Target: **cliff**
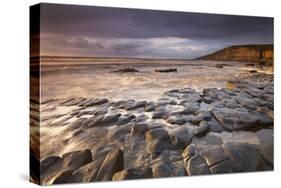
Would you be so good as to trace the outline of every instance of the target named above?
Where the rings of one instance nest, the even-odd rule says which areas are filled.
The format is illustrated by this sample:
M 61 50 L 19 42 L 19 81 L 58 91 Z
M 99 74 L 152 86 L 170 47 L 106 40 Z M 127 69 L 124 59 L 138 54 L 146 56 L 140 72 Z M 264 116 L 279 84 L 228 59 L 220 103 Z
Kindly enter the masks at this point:
M 208 60 L 227 61 L 240 61 L 255 62 L 259 62 L 272 63 L 274 54 L 273 53 L 273 46 L 272 44 L 268 44 L 264 45 L 254 44 L 256 45 L 241 45 L 231 46 L 218 51 L 201 57 L 195 59 L 202 60 Z

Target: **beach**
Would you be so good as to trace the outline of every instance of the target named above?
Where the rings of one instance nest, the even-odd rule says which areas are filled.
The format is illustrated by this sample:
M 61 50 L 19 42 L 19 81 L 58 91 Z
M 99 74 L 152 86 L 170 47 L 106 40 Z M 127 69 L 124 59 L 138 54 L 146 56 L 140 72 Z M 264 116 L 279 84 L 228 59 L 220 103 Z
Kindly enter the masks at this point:
M 258 68 L 239 62 L 175 60 L 111 59 L 99 59 L 93 62 L 68 63 L 51 61 L 42 62 L 41 67 L 40 146 L 41 180 L 44 185 L 75 182 L 104 181 L 130 179 L 167 177 L 257 171 L 273 170 L 273 74 L 266 68 Z

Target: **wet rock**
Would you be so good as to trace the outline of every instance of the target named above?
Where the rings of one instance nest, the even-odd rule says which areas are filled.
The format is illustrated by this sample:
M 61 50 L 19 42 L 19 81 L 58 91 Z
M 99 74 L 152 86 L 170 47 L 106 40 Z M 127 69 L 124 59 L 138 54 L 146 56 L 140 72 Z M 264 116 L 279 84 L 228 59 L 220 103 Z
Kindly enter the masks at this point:
M 193 115 L 197 113 L 200 108 L 200 107 L 199 103 L 185 103 L 184 106 L 184 110 L 180 113 L 187 115 Z
M 197 93 L 195 89 L 191 88 L 182 88 L 184 89 L 179 89 L 178 92 L 182 94 L 190 94 Z
M 224 150 L 226 154 L 230 160 L 235 166 L 238 172 L 247 172 L 254 171 L 267 170 L 271 168 L 266 164 L 266 163 L 261 155 L 258 151 L 255 145 L 246 144 L 242 143 L 227 143 L 222 145 Z
M 41 164 L 42 164 L 41 167 L 40 177 L 42 184 L 47 184 L 51 183 L 52 179 L 60 173 L 64 167 L 63 163 L 63 159 L 59 157 L 53 156 L 48 158 L 47 158 L 42 161 Z
M 125 109 L 129 108 L 135 104 L 135 100 L 121 100 L 123 101 L 119 101 L 113 104 L 113 108 L 116 108 Z
M 205 96 L 203 99 L 204 102 L 208 104 L 212 103 L 213 101 L 214 103 L 214 99 L 210 98 L 212 97 Z
M 194 136 L 192 131 L 185 127 L 180 127 L 173 129 L 170 133 L 171 141 L 172 139 L 172 144 L 177 148 L 182 149 L 186 147 L 189 143 L 191 143 L 193 136 Z
M 66 153 L 62 156 L 64 165 L 68 169 L 74 170 L 92 161 L 92 154 L 90 150 L 81 150 L 77 151 Z
M 146 112 L 154 111 L 156 107 L 155 103 L 153 102 L 148 102 L 147 104 L 146 102 L 145 109 Z
M 93 114 L 96 116 L 101 115 L 105 115 L 106 114 L 108 110 L 107 107 L 102 107 L 100 108 L 96 108 L 98 109 L 94 110 Z
M 120 117 L 118 122 L 117 125 L 122 125 L 127 124 L 131 122 L 135 121 L 136 117 L 135 115 L 131 114 L 127 114 L 123 115 L 122 117 Z
M 55 163 L 58 162 L 61 158 L 57 156 L 53 156 L 49 157 L 43 160 L 42 161 L 40 165 L 40 169 L 41 173 L 44 173 L 46 169 L 49 169 L 47 168 L 51 166 Z
M 108 99 L 104 99 L 106 98 L 102 99 L 96 99 L 88 102 L 82 105 L 86 107 L 97 105 L 101 105 L 104 104 L 108 102 Z
M 198 103 L 202 102 L 202 99 L 199 93 L 195 92 L 191 92 L 186 94 L 185 94 L 180 97 L 180 98 L 184 100 L 181 101 L 181 104 L 189 103 L 193 104 L 191 103 Z
M 224 64 L 216 64 L 215 67 L 218 68 L 223 68 L 224 66 Z
M 256 109 L 258 104 L 254 101 L 254 100 L 242 95 L 238 96 L 234 99 L 237 101 L 237 102 L 246 108 L 255 110 Z
M 243 89 L 245 92 L 249 94 L 253 97 L 257 97 L 257 98 L 261 97 L 262 93 L 263 94 L 265 93 L 261 90 L 257 88 L 251 87 Z
M 80 102 L 79 102 L 78 106 L 85 106 L 83 105 L 91 102 L 95 100 L 91 98 L 86 98 L 88 99 L 83 100 Z
M 165 92 L 164 93 L 164 94 L 170 97 L 180 97 L 182 94 L 178 91 L 180 90 L 174 89 L 176 90 L 172 90 Z
M 82 129 L 77 129 L 79 130 L 75 130 L 72 134 L 72 137 L 75 137 L 84 132 L 84 130 Z
M 238 115 L 235 111 L 235 110 L 227 108 L 217 108 L 213 110 L 213 113 L 215 117 L 220 123 L 223 127 L 224 129 L 229 130 L 229 131 L 234 130 L 240 126 L 238 125 L 242 125 L 240 119 Z
M 87 99 L 85 98 L 72 98 L 68 100 L 66 101 L 68 102 L 64 102 L 60 103 L 63 104 L 65 106 L 72 106 L 77 105 L 81 102 Z
M 170 115 L 170 112 L 169 112 L 164 109 L 162 109 L 155 111 L 152 115 L 152 119 L 168 119 Z
M 96 180 L 96 177 L 99 170 L 104 160 L 104 158 L 102 157 L 98 159 L 85 165 L 73 172 L 70 178 L 69 179 L 73 182 L 91 182 Z
M 223 161 L 227 159 L 227 157 L 224 152 L 223 147 L 222 149 L 221 145 L 214 145 L 210 146 L 205 147 L 202 149 L 200 149 L 200 154 L 205 160 L 208 165 L 208 166 L 212 166 Z
M 90 115 L 94 112 L 90 111 L 85 110 L 81 111 L 76 115 L 78 118 L 85 115 Z
M 126 138 L 129 134 L 131 130 L 130 128 L 132 127 L 128 125 L 124 126 L 121 126 L 116 128 L 112 130 L 110 135 L 109 136 L 110 138 L 114 140 L 125 141 Z
M 83 124 L 84 121 L 88 119 L 86 118 L 80 118 L 76 120 L 71 124 L 71 128 L 73 129 L 77 129 L 80 128 Z
M 166 73 L 173 72 L 177 72 L 177 69 L 155 69 L 155 72 Z
M 163 177 L 168 177 L 172 175 L 172 171 L 170 167 L 163 163 L 159 164 L 152 165 L 154 166 L 152 168 L 153 176 L 154 177 L 158 178 Z
M 119 112 L 118 114 L 114 114 L 104 115 L 105 116 L 101 115 L 99 116 L 94 119 L 89 126 L 90 127 L 94 127 L 99 126 L 99 127 L 103 126 L 107 126 L 116 125 L 118 123 L 119 119 L 119 118 L 121 115 Z
M 146 135 L 145 134 L 149 129 L 149 128 L 148 124 L 144 123 L 138 123 L 136 124 L 132 127 L 131 132 L 130 134 L 132 138 L 142 136 Z
M 42 168 L 41 175 L 41 180 L 43 184 L 47 184 L 52 183 L 52 179 L 53 179 L 58 176 L 60 178 L 56 181 L 59 183 L 63 183 L 62 180 L 66 181 L 66 178 L 69 178 L 71 174 L 69 173 L 88 163 L 92 161 L 92 155 L 90 150 L 79 150 L 81 151 L 76 151 L 67 153 L 62 156 L 61 158 L 59 157 L 54 156 L 44 159 L 41 163 L 41 170 Z
M 208 125 L 210 133 L 211 132 L 215 132 L 220 133 L 225 130 L 223 128 L 218 121 L 213 117 L 209 122 L 208 120 Z
M 221 145 L 223 143 L 221 138 L 213 133 L 209 133 L 211 132 L 207 133 L 204 137 L 194 137 L 192 143 L 196 145 L 201 145 L 205 146 L 212 145 Z
M 197 115 L 193 117 L 192 122 L 194 124 L 198 124 L 202 121 L 208 121 L 212 118 L 211 114 L 207 111 L 203 111 L 201 112 Z
M 211 173 L 214 174 L 218 174 L 231 173 L 236 172 L 236 170 L 232 162 L 228 160 L 225 160 L 221 162 L 217 164 L 216 164 L 210 168 Z
M 195 135 L 198 136 L 202 136 L 203 135 L 208 131 L 209 127 L 208 122 L 206 121 L 202 121 L 198 124 L 200 125 L 195 129 Z
M 257 70 L 249 70 L 249 73 L 257 73 Z
M 273 119 L 272 119 L 266 115 L 263 114 L 258 112 L 252 111 L 254 112 L 247 112 L 237 111 L 237 113 L 243 126 L 237 127 L 238 128 L 250 128 L 260 126 L 266 126 L 264 127 L 272 126 L 273 124 Z
M 273 110 L 269 109 L 271 108 L 265 107 L 261 107 L 257 108 L 257 111 L 264 114 L 265 115 L 272 119 L 274 119 L 274 114 Z
M 129 168 L 131 169 L 127 169 L 120 172 L 115 173 L 112 179 L 112 180 L 116 181 L 120 180 L 133 179 L 139 179 L 152 178 L 152 169 L 150 168 Z
M 156 107 L 159 107 L 169 105 L 176 105 L 177 103 L 178 102 L 169 98 L 159 98 L 161 99 L 157 99 L 159 100 L 155 103 Z
M 112 180 L 113 175 L 117 172 L 123 170 L 123 151 L 119 149 L 116 149 L 116 150 L 109 152 L 103 162 L 98 172 L 96 177 L 96 181 L 107 181 Z
M 183 116 L 182 118 L 179 114 L 178 116 L 170 116 L 168 120 L 166 121 L 171 124 L 176 124 L 181 125 L 187 122 L 187 121 Z
M 82 122 L 82 124 L 81 128 L 89 128 L 89 126 L 94 120 L 95 122 L 95 117 L 91 117 L 86 119 Z
M 144 108 L 145 107 L 147 102 L 145 101 L 139 101 L 137 102 L 131 106 L 126 108 L 126 110 L 134 110 L 138 108 Z
M 209 168 L 204 159 L 205 158 L 202 158 L 199 154 L 195 154 L 193 157 L 188 160 L 186 169 L 188 174 L 188 175 L 192 176 L 190 175 L 199 175 L 210 174 L 210 172 Z
M 136 72 L 140 72 L 136 69 L 134 68 L 130 68 L 126 67 L 128 68 L 124 68 L 113 71 L 112 72 L 119 73 L 123 73 Z
M 148 116 L 144 114 L 140 114 L 140 115 L 136 117 L 136 122 L 143 122 L 149 119 L 149 117 Z
M 187 146 L 182 153 L 182 156 L 184 159 L 186 163 L 187 161 L 198 153 L 198 151 L 195 146 L 194 144 L 191 144 Z M 184 164 L 187 166 L 187 163 Z
M 147 132 L 146 133 L 146 151 L 149 153 L 154 153 L 158 154 L 159 153 L 165 149 L 171 149 L 172 147 L 172 145 L 169 134 L 168 133 L 165 129 L 159 128 L 155 128 L 157 129 L 153 129 Z
M 273 129 L 262 129 L 257 132 L 256 133 L 260 141 L 260 145 L 258 147 L 259 150 L 262 155 L 267 162 L 273 165 L 274 150 L 273 139 Z
M 73 170 L 69 170 L 65 171 L 61 173 L 54 179 L 53 184 L 59 184 L 68 183 L 72 183 L 76 182 L 72 179 L 72 176 Z

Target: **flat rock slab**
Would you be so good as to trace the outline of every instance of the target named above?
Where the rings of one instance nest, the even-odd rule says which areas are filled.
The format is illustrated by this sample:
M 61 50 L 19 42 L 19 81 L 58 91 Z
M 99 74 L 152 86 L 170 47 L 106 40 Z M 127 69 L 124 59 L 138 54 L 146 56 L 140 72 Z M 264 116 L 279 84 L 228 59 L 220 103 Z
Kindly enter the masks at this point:
M 247 172 L 256 171 L 269 170 L 271 167 L 267 165 L 262 156 L 255 145 L 238 143 L 229 143 L 221 145 L 223 148 L 230 161 L 232 161 L 236 168 L 237 172 Z
M 193 175 L 199 175 L 210 174 L 210 171 L 208 165 L 207 165 L 205 160 L 198 154 L 197 154 L 194 156 L 190 159 L 189 159 L 187 164 L 186 169 L 188 173 L 188 175 L 192 176 Z

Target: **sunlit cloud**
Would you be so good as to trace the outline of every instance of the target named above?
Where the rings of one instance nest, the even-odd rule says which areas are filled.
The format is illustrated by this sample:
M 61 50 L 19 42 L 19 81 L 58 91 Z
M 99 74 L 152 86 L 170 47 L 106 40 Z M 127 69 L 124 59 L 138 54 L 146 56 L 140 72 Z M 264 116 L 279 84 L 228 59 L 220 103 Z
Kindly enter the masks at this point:
M 98 38 L 78 36 L 47 35 L 42 34 L 41 39 L 41 55 L 72 55 L 95 56 L 129 57 L 146 57 L 169 58 L 194 58 L 199 55 L 214 50 L 213 48 L 205 44 L 201 44 L 193 40 L 175 37 L 149 38 L 140 39 L 140 38 L 135 39 L 133 38 Z M 218 48 L 222 46 L 218 46 Z

